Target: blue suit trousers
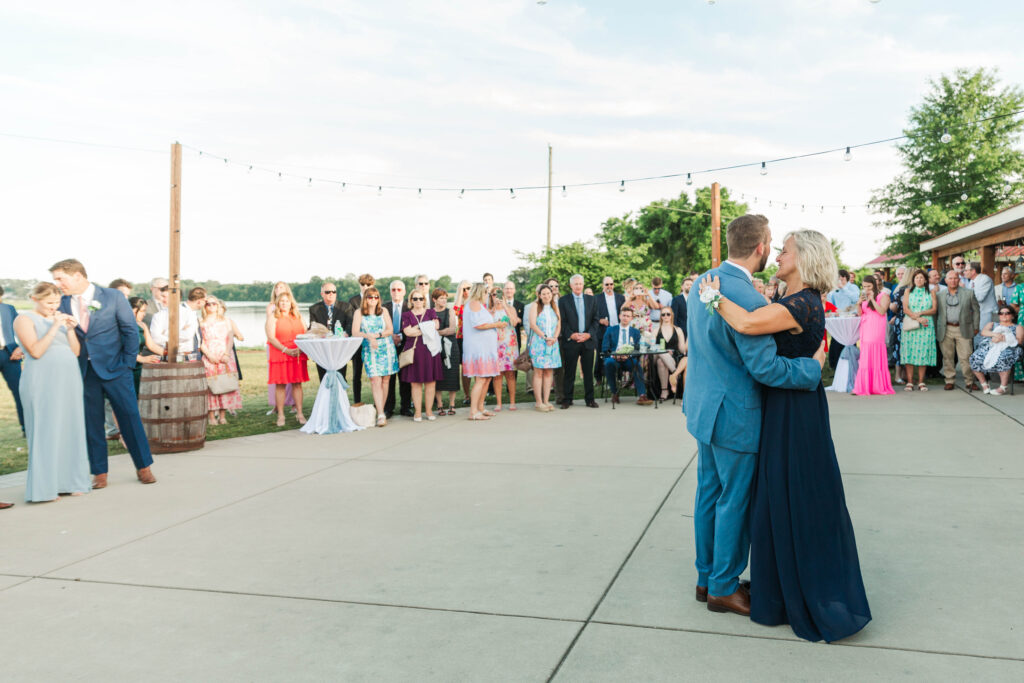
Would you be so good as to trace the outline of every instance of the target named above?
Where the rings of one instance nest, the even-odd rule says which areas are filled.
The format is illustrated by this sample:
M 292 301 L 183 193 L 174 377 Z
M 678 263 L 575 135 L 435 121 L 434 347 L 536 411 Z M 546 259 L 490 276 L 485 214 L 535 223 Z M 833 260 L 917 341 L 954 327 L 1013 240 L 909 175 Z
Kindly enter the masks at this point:
M 739 577 L 748 565 L 750 545 L 749 511 L 752 481 L 756 470 L 757 457 L 756 453 L 743 453 L 698 441 L 698 487 L 694 515 L 698 585 L 707 587 L 710 594 L 716 596 L 728 596 L 737 590 Z
M 15 403 L 18 420 L 24 434 L 24 419 L 22 403 L 21 403 L 19 390 L 21 373 L 21 361 L 14 361 L 10 360 L 10 355 L 11 351 L 4 349 L 0 351 L 0 373 L 3 377 L 13 395 Z
M 127 371 L 109 380 L 102 380 L 89 363 L 83 381 L 87 448 L 92 475 L 108 473 L 108 453 L 104 422 L 104 397 L 109 399 L 123 439 L 128 449 L 136 469 L 142 469 L 151 465 L 153 461 L 147 438 L 141 420 L 131 371 Z

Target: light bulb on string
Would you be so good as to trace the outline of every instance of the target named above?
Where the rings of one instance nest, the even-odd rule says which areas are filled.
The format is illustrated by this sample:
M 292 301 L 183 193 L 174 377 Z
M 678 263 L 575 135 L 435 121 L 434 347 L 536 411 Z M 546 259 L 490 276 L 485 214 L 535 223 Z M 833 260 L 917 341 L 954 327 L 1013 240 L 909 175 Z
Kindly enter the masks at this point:
M 805 205 L 801 205 L 801 213 L 804 213 L 805 211 Z
M 248 173 L 252 174 L 251 173 L 253 169 L 253 166 L 251 165 L 249 165 L 247 170 L 247 174 Z
M 564 198 L 567 197 L 567 190 L 565 185 L 563 185 L 562 188 L 561 192 L 561 196 Z
M 625 187 L 624 180 L 622 180 L 621 182 L 620 180 L 620 185 L 618 189 L 620 193 L 621 192 L 625 192 Z
M 457 195 L 460 200 L 464 198 L 465 190 L 466 189 L 461 189 L 458 195 Z
M 418 199 L 422 199 L 423 195 L 422 192 L 422 188 L 420 188 L 418 189 L 418 193 L 417 195 Z
M 960 199 L 965 202 L 968 198 L 968 194 L 965 192 L 960 195 Z
M 277 178 L 280 183 L 283 179 L 282 173 L 280 172 L 278 172 L 277 176 Z
M 768 203 L 769 208 L 773 207 L 772 206 L 772 200 L 769 200 Z
M 848 146 L 843 156 L 843 160 L 847 162 L 851 161 L 852 157 L 851 148 Z
M 510 199 L 516 199 L 516 195 L 514 189 L 515 188 L 510 188 Z
M 312 187 L 312 179 L 310 176 L 308 179 L 308 183 L 307 185 L 308 187 Z
M 952 141 L 952 136 L 949 134 L 948 129 L 944 129 L 943 133 L 940 138 L 940 140 L 943 144 L 947 144 Z
M 378 186 L 377 197 L 382 196 L 382 186 Z
M 841 212 L 842 214 L 846 214 L 846 205 L 842 206 L 842 210 Z
M 687 173 L 686 180 L 686 185 L 690 186 L 693 183 L 692 178 L 690 173 Z
M 761 176 L 767 175 L 768 172 L 766 166 L 766 162 L 763 161 L 761 165 L 760 174 Z
M 926 199 L 925 202 L 924 201 L 926 207 L 928 207 L 932 206 L 932 202 L 931 199 Z
M 340 186 L 341 193 L 346 191 L 346 182 L 342 182 Z
M 824 212 L 824 208 L 823 204 L 820 208 L 820 213 L 823 214 Z
M 203 153 L 200 149 L 198 152 L 198 156 L 201 157 L 203 156 Z

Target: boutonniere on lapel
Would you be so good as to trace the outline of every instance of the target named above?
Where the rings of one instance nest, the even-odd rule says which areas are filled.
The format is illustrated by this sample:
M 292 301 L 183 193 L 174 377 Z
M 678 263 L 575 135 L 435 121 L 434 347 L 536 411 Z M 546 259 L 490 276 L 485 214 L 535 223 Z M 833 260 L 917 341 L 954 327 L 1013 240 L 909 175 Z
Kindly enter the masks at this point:
M 89 303 L 87 307 L 90 312 L 94 312 L 99 310 L 102 308 L 102 304 L 98 300 L 94 300 Z

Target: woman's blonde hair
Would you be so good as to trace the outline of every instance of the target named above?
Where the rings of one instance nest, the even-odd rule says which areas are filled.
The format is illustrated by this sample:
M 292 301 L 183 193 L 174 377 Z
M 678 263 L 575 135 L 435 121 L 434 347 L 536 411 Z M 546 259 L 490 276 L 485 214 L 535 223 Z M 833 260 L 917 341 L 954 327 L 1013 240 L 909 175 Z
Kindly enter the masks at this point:
M 280 318 L 281 316 L 279 305 L 280 300 L 284 297 L 288 297 L 290 304 L 288 315 L 297 318 L 300 316 L 298 306 L 294 298 L 290 292 L 283 292 L 274 297 L 274 310 L 273 314 L 275 318 Z
M 464 293 L 464 288 L 473 284 L 466 280 L 462 280 L 459 284 L 455 294 L 454 305 L 464 305 L 468 297 Z
M 481 303 L 486 307 L 488 292 L 488 286 L 482 282 L 478 282 L 473 284 L 466 301 L 477 301 Z
M 53 296 L 60 298 L 62 294 L 60 289 L 54 284 L 50 282 L 43 281 L 36 284 L 32 291 L 31 290 L 30 298 L 37 301 Z
M 276 302 L 277 295 L 276 293 L 278 286 L 282 285 L 284 286 L 284 290 L 288 295 L 294 299 L 291 289 L 287 282 L 281 281 L 277 281 L 274 285 L 272 289 L 271 296 L 271 301 Z
M 201 319 L 204 323 L 209 320 L 224 319 L 225 315 L 223 303 L 218 299 L 216 297 L 208 296 L 203 308 Z M 213 313 L 210 313 L 207 307 L 207 305 L 212 302 L 216 305 Z
M 797 268 L 805 287 L 821 293 L 832 291 L 838 279 L 838 268 L 830 240 L 820 232 L 808 229 L 804 229 L 791 232 L 786 235 L 783 241 L 787 241 L 791 236 L 794 240 L 798 257 Z

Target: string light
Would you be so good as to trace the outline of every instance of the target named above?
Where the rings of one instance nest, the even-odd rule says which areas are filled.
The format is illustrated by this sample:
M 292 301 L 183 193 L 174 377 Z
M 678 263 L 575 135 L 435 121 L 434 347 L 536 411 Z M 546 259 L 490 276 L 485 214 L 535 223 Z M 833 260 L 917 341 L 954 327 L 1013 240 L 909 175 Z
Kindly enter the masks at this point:
M 965 192 L 960 195 L 960 199 L 965 202 L 968 198 L 968 194 Z
M 762 161 L 761 164 L 760 175 L 765 176 L 768 172 L 766 166 L 766 162 Z
M 852 155 L 850 147 L 848 146 L 843 156 L 843 160 L 847 162 L 851 161 L 852 159 Z
M 377 197 L 382 196 L 382 186 L 378 186 L 377 193 Z
M 249 165 L 247 171 L 247 173 L 251 174 L 252 170 L 253 170 L 253 166 L 251 165 Z
M 280 172 L 278 172 L 277 177 L 278 181 L 280 182 L 283 180 L 282 173 Z
M 509 188 L 510 194 L 510 198 L 514 200 L 515 198 L 516 200 L 516 196 L 514 188 Z
M 419 188 L 418 191 L 417 195 L 418 199 L 422 199 L 423 195 L 422 192 L 422 188 Z
M 943 144 L 947 144 L 952 141 L 952 137 L 948 131 L 948 129 L 944 129 L 943 133 L 940 138 L 940 140 Z
M 458 199 L 463 199 L 465 194 L 465 189 L 461 189 L 458 195 Z
M 692 180 L 691 173 L 688 172 L 686 176 L 686 185 L 690 186 L 693 182 Z
M 925 204 L 926 207 L 928 207 L 932 206 L 932 202 L 931 199 L 926 199 Z
M 308 183 L 307 186 L 312 188 L 313 180 L 311 176 L 308 180 Z
M 625 192 L 625 182 L 626 181 L 622 180 L 619 187 L 619 192 Z
M 842 214 L 846 214 L 846 205 L 842 206 L 842 210 L 841 212 Z
M 567 190 L 565 185 L 563 185 L 562 188 L 561 192 L 561 196 L 564 198 L 567 197 Z
M 346 190 L 346 184 L 345 182 L 341 182 L 340 187 L 341 192 L 345 192 Z

